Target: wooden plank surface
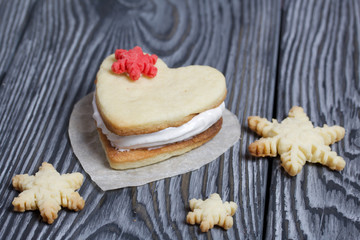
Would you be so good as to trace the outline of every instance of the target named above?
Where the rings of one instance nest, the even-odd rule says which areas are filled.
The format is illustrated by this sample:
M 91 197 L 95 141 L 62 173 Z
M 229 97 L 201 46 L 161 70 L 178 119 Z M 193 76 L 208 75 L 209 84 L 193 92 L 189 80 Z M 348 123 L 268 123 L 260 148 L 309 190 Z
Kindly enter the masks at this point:
M 247 156 L 247 144 L 256 138 L 244 127 L 247 115 L 257 114 L 271 118 L 273 107 L 278 41 L 280 30 L 280 1 L 133 1 L 94 1 L 90 2 L 76 1 L 37 1 L 28 18 L 23 17 L 27 27 L 22 29 L 23 23 L 17 23 L 20 33 L 9 42 L 7 33 L 1 33 L 1 49 L 12 49 L 0 61 L 2 80 L 0 100 L 1 165 L 0 170 L 1 224 L 0 239 L 173 239 L 206 238 L 215 239 L 262 238 L 263 226 L 268 167 L 267 160 L 258 161 Z M 242 127 L 241 140 L 218 159 L 196 171 L 137 187 L 102 192 L 82 169 L 72 151 L 67 134 L 68 122 L 73 105 L 82 97 L 93 90 L 95 76 L 102 59 L 118 48 L 130 48 L 136 45 L 142 46 L 145 51 L 158 54 L 170 66 L 175 67 L 193 64 L 211 65 L 224 73 L 227 79 L 228 93 L 225 105 L 238 117 Z M 22 173 L 35 174 L 42 161 L 49 161 L 61 173 L 79 171 L 85 174 L 85 181 L 79 192 L 87 202 L 85 208 L 77 213 L 65 210 L 59 211 L 59 218 L 51 225 L 43 224 L 38 212 L 16 213 L 12 211 L 11 201 L 18 193 L 11 186 L 11 176 Z M 234 227 L 226 232 L 217 227 L 206 234 L 200 233 L 199 228 L 187 225 L 184 220 L 188 210 L 188 200 L 192 198 L 204 198 L 216 191 L 226 200 L 233 200 L 240 205 L 234 217 Z M 14 5 L 5 8 L 14 11 Z
M 6 71 L 9 67 L 15 54 L 16 48 L 22 39 L 22 35 L 27 27 L 28 20 L 30 19 L 33 8 L 36 2 L 35 0 L 27 1 L 16 0 L 12 1 L 1 0 L 0 3 L 0 60 L 0 84 L 2 83 L 4 78 L 6 74 Z
M 289 109 L 294 105 L 302 105 L 315 126 L 321 126 L 325 124 L 343 126 L 346 130 L 346 134 L 343 140 L 333 145 L 332 149 L 345 159 L 346 163 L 345 169 L 340 172 L 335 172 L 318 164 L 306 164 L 302 172 L 295 177 L 289 177 L 279 165 L 279 158 L 273 159 L 266 232 L 266 239 L 359 239 L 360 229 L 360 187 L 359 182 L 360 174 L 360 81 L 359 77 L 360 65 L 360 1 L 306 1 L 284 1 L 280 49 L 280 58 L 276 114 L 277 119 L 281 120 L 286 117 Z

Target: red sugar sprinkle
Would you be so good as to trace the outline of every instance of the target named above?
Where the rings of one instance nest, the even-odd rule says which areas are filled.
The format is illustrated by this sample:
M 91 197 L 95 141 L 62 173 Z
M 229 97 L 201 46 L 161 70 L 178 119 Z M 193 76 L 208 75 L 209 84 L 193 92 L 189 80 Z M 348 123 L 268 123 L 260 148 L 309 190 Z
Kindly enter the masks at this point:
M 155 54 L 152 55 L 144 54 L 141 47 L 137 46 L 132 49 L 128 50 L 120 49 L 115 50 L 115 58 L 118 60 L 112 64 L 112 71 L 117 74 L 121 74 L 127 72 L 130 78 L 135 81 L 139 79 L 141 74 L 145 75 L 151 78 L 155 77 L 157 73 L 157 68 L 154 66 L 158 58 Z

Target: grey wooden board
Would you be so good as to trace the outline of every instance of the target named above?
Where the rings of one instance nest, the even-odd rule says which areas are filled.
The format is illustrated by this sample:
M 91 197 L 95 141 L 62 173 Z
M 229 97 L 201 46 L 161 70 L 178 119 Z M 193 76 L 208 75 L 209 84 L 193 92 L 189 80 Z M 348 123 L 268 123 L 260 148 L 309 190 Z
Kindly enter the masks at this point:
M 35 5 L 36 2 L 33 0 L 25 1 L 17 0 L 11 1 L 1 0 L 0 3 L 0 60 L 0 84 L 1 84 L 6 74 L 6 70 L 8 69 L 11 62 L 15 54 L 16 49 L 22 39 L 22 35 L 25 31 L 29 18 L 31 17 L 32 9 Z
M 295 178 L 289 177 L 279 165 L 279 158 L 273 159 L 268 211 L 267 216 L 266 239 L 359 239 L 360 231 L 360 123 L 360 50 L 360 1 L 325 1 L 285 1 L 283 11 L 280 50 L 280 60 L 278 82 L 278 100 L 276 108 L 276 117 L 280 120 L 287 116 L 288 110 L 294 105 L 302 105 L 315 126 L 320 126 L 324 124 L 345 126 L 346 134 L 342 141 L 332 145 L 332 149 L 345 159 L 347 165 L 343 171 L 335 172 L 316 164 L 306 164 L 301 173 Z
M 0 239 L 166 239 L 210 238 L 215 239 L 262 238 L 268 173 L 268 161 L 251 158 L 247 154 L 247 145 L 256 138 L 246 128 L 246 116 L 256 114 L 270 118 L 273 112 L 273 107 L 277 58 L 280 29 L 280 0 L 267 1 L 71 1 L 40 0 L 33 3 L 22 3 L 28 7 L 18 9 L 17 5 L 1 1 L 2 11 L 9 14 L 0 16 L 1 20 L 1 49 L 8 49 L 0 60 L 2 78 L 0 90 L 0 156 L 1 160 L 0 173 L 1 184 L 0 189 L 0 216 L 1 222 Z M 102 192 L 83 171 L 71 149 L 67 133 L 68 122 L 72 108 L 79 99 L 94 89 L 94 81 L 98 67 L 104 57 L 110 54 L 117 48 L 130 48 L 138 44 L 148 52 L 158 54 L 170 66 L 175 67 L 193 64 L 211 65 L 224 73 L 227 79 L 228 93 L 226 105 L 238 118 L 243 128 L 240 142 L 216 160 L 197 171 L 155 182 L 139 187 Z M 61 173 L 78 171 L 85 174 L 85 181 L 79 192 L 87 202 L 85 208 L 77 213 L 62 209 L 53 225 L 48 225 L 42 222 L 38 212 L 16 213 L 12 211 L 11 201 L 18 193 L 11 187 L 11 179 L 15 174 L 26 173 L 34 174 L 43 161 L 49 161 Z M 226 232 L 218 227 L 203 235 L 197 226 L 190 226 L 185 223 L 189 199 L 206 197 L 216 191 L 226 200 L 233 200 L 239 204 L 239 209 L 234 217 L 234 227 Z M 17 30 L 11 39 L 10 24 Z

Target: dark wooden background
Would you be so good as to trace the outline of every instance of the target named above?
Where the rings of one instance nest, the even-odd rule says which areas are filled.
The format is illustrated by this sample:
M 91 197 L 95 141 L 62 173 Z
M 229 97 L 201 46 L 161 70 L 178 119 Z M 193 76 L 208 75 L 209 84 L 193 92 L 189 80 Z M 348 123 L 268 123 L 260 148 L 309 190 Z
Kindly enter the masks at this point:
M 130 1 L 14 0 L 0 0 L 0 231 L 0 239 L 263 239 L 359 239 L 360 233 L 360 6 L 360 0 L 308 0 L 304 1 L 258 0 L 157 1 L 143 0 Z M 196 171 L 141 186 L 104 192 L 95 185 L 84 171 L 72 151 L 67 132 L 69 118 L 74 104 L 84 96 L 94 90 L 94 80 L 101 60 L 118 48 L 131 48 L 139 44 L 145 51 L 159 55 L 170 66 L 175 67 L 193 64 L 211 65 L 226 75 L 228 90 L 226 105 L 239 119 L 242 128 L 240 141 L 213 162 Z M 254 158 L 248 155 L 247 146 L 258 137 L 247 128 L 246 119 L 250 114 L 282 120 L 293 105 L 302 105 L 315 126 L 339 124 L 345 127 L 346 135 L 342 141 L 332 146 L 345 160 L 347 165 L 342 172 L 335 172 L 316 164 L 307 164 L 297 177 L 289 177 L 280 166 L 278 158 Z M 86 201 L 85 209 L 77 213 L 64 209 L 59 212 L 59 217 L 51 226 L 43 223 L 37 211 L 22 213 L 13 212 L 11 202 L 18 193 L 11 187 L 11 177 L 21 173 L 34 174 L 43 161 L 51 162 L 60 173 L 79 171 L 85 175 L 85 181 L 79 192 Z M 185 224 L 189 198 L 206 198 L 213 192 L 219 193 L 224 199 L 237 202 L 239 207 L 234 217 L 234 226 L 228 232 L 216 227 L 207 233 L 201 233 L 198 227 Z

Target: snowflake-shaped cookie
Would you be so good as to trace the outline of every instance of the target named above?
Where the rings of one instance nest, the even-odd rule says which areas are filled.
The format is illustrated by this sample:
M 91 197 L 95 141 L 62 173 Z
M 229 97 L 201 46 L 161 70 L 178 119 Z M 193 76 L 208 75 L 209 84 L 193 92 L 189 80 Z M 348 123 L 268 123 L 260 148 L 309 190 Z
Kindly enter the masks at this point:
M 190 209 L 193 211 L 188 213 L 186 219 L 187 223 L 194 225 L 195 223 L 200 224 L 200 228 L 202 232 L 206 232 L 210 229 L 217 225 L 222 227 L 227 230 L 233 226 L 233 220 L 232 216 L 234 215 L 237 208 L 237 204 L 233 202 L 225 202 L 223 203 L 218 193 L 210 194 L 210 197 L 204 201 L 200 199 L 192 199 L 189 201 Z
M 118 60 L 112 64 L 112 70 L 114 73 L 121 74 L 127 72 L 132 80 L 138 80 L 141 74 L 145 75 L 152 78 L 156 76 L 157 72 L 157 68 L 154 66 L 158 58 L 157 55 L 153 54 L 152 55 L 144 54 L 141 47 L 137 46 L 130 50 L 118 49 L 115 52 L 115 58 Z
M 41 215 L 44 221 L 50 224 L 52 224 L 57 217 L 57 213 L 61 208 L 60 206 L 76 211 L 83 209 L 85 202 L 78 192 L 74 192 L 81 187 L 83 180 L 83 175 L 80 173 L 73 173 L 60 175 L 50 163 L 43 162 L 35 176 L 26 174 L 18 175 L 14 176 L 12 180 L 13 187 L 17 190 L 22 192 L 12 202 L 15 211 L 23 212 L 26 210 L 34 210 L 39 209 Z
M 254 156 L 261 156 L 259 157 L 270 156 L 274 157 L 280 154 L 282 165 L 289 175 L 294 176 L 300 172 L 304 164 L 308 161 L 314 163 L 320 163 L 334 170 L 341 170 L 345 167 L 345 162 L 343 158 L 338 156 L 336 152 L 332 151 L 328 145 L 332 144 L 342 139 L 345 134 L 345 128 L 338 126 L 334 126 L 330 127 L 325 124 L 322 128 L 318 127 L 314 128 L 308 117 L 304 112 L 303 108 L 295 106 L 290 111 L 288 117 L 279 124 L 274 118 L 271 123 L 264 118 L 256 116 L 252 116 L 248 118 L 248 126 L 259 135 L 263 136 L 262 138 L 249 145 L 249 152 Z

